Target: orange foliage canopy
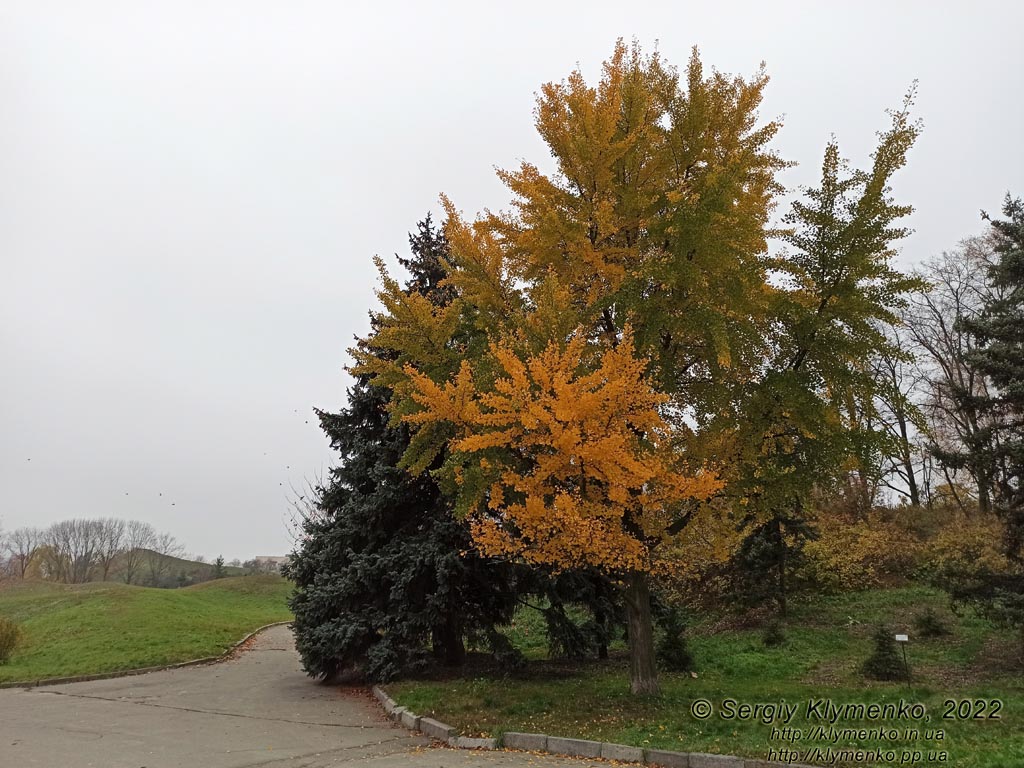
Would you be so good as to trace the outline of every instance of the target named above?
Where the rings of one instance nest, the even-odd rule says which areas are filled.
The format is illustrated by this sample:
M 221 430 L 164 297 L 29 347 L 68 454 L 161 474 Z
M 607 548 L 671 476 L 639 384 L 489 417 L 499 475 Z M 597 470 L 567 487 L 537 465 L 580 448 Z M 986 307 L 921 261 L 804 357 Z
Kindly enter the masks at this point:
M 711 472 L 684 473 L 670 447 L 669 430 L 658 409 L 669 398 L 655 391 L 644 378 L 645 362 L 634 356 L 632 334 L 627 330 L 618 346 L 605 350 L 591 372 L 582 363 L 588 348 L 580 335 L 563 345 L 552 342 L 540 353 L 522 358 L 507 344 L 491 344 L 491 354 L 499 367 L 499 376 L 485 389 L 475 381 L 471 365 L 465 360 L 455 378 L 441 386 L 410 366 L 406 369 L 414 387 L 413 398 L 423 409 L 404 418 L 415 425 L 446 422 L 457 430 L 449 445 L 460 466 L 455 474 L 478 548 L 492 556 L 521 556 L 527 561 L 559 568 L 593 566 L 618 571 L 652 569 L 652 548 L 667 537 L 669 527 L 687 500 L 704 500 L 719 489 L 722 483 Z

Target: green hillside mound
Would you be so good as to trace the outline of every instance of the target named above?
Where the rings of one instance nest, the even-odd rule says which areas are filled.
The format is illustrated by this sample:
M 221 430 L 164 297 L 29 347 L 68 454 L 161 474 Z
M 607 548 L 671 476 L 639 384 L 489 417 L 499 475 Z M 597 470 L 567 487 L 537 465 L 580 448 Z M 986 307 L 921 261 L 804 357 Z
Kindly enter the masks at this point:
M 0 614 L 22 624 L 26 640 L 6 665 L 0 665 L 0 682 L 100 673 L 179 662 L 219 654 L 247 633 L 264 624 L 291 619 L 285 600 L 292 589 L 290 583 L 277 575 L 231 577 L 179 590 L 156 589 L 109 582 L 74 585 L 43 583 L 17 583 L 0 587 Z
M 184 591 L 194 593 L 209 592 L 216 593 L 220 592 L 238 594 L 257 594 L 276 595 L 281 593 L 281 583 L 285 583 L 281 576 L 274 574 L 258 574 L 260 575 L 241 576 L 225 578 L 203 582 L 183 589 Z
M 162 555 L 147 549 L 132 550 L 135 561 L 134 572 L 129 579 L 127 571 L 127 553 L 122 554 L 113 561 L 108 577 L 108 581 L 119 581 L 145 584 L 150 586 L 173 587 L 182 587 L 209 580 L 214 578 L 215 564 L 208 562 L 203 562 L 167 555 Z M 243 567 L 223 565 L 221 574 L 229 577 L 245 575 L 247 571 Z

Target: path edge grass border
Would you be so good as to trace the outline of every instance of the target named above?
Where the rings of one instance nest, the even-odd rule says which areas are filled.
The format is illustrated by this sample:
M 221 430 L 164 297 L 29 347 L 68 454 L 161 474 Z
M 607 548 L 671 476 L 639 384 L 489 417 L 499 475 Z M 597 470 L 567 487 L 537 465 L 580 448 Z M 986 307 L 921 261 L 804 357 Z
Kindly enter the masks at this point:
M 292 624 L 292 620 L 271 623 L 261 626 L 245 635 L 242 639 L 234 643 L 219 655 L 205 657 L 169 664 L 92 674 L 51 678 L 45 678 L 29 681 L 16 681 L 0 682 L 0 689 L 21 688 L 27 688 L 111 679 L 138 675 L 224 661 L 240 648 L 243 644 L 256 635 L 272 627 Z
M 383 707 L 389 718 L 399 725 L 445 743 L 452 748 L 496 750 L 500 748 L 540 752 L 561 756 L 637 763 L 664 768 L 816 768 L 813 766 L 718 754 L 678 752 L 643 748 L 627 745 L 530 733 L 506 732 L 500 738 L 469 738 L 458 735 L 455 728 L 429 717 L 421 717 L 395 701 L 378 684 L 371 688 L 373 695 Z

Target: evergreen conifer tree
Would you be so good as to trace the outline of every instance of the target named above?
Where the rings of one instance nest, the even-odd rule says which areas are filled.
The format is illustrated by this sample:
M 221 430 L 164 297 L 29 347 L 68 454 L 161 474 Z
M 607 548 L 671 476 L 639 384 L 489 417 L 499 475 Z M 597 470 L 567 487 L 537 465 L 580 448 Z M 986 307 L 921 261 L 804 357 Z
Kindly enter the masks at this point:
M 410 441 L 407 427 L 388 423 L 389 389 L 370 385 L 367 376 L 358 376 L 348 393 L 348 405 L 337 413 L 317 412 L 323 429 L 342 460 L 316 494 L 315 512 L 304 521 L 301 539 L 287 569 L 297 588 L 291 600 L 297 648 L 309 675 L 328 678 L 347 668 L 361 668 L 371 680 L 384 680 L 426 663 L 430 645 L 437 659 L 453 665 L 464 661 L 466 636 L 489 637 L 493 646 L 505 648 L 494 626 L 510 622 L 517 598 L 512 566 L 479 557 L 472 548 L 467 525 L 456 518 L 433 478 L 426 472 L 413 476 L 398 465 Z M 412 258 L 399 260 L 411 275 L 405 289 L 441 306 L 451 300 L 451 293 L 442 285 L 446 241 L 427 216 L 410 239 Z
M 998 468 L 994 509 L 1003 521 L 1008 567 L 1002 569 L 982 568 L 966 573 L 945 574 L 954 600 L 975 604 L 988 616 L 1020 631 L 1022 654 L 1024 650 L 1024 203 L 1007 195 L 1003 209 L 1006 220 L 990 220 L 998 259 L 989 274 L 993 297 L 977 319 L 964 322 L 965 329 L 977 338 L 978 346 L 970 359 L 993 384 L 990 395 L 977 398 L 978 410 L 989 415 L 986 439 L 980 440 L 976 459 Z
M 884 625 L 876 627 L 873 637 L 874 643 L 874 649 L 871 656 L 862 664 L 862 671 L 865 676 L 873 679 L 887 681 L 905 680 L 909 679 L 909 671 L 900 655 L 894 635 L 889 627 Z
M 977 337 L 979 343 L 972 360 L 992 381 L 996 391 L 980 402 L 983 409 L 998 414 L 1000 418 L 992 420 L 990 429 L 996 439 L 990 442 L 989 460 L 1003 469 L 997 493 L 997 510 L 1006 523 L 1008 556 L 1020 561 L 1024 547 L 1024 400 L 1024 201 L 1007 197 L 1002 211 L 1008 220 L 991 220 L 998 258 L 989 275 L 995 297 L 976 320 L 964 322 L 967 329 Z

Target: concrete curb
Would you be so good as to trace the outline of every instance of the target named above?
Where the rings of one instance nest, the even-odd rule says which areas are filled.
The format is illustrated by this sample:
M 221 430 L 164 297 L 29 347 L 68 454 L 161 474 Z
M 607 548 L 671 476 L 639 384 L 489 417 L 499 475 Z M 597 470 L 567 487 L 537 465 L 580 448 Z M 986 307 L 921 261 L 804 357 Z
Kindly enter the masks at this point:
M 471 738 L 458 736 L 454 728 L 429 717 L 421 717 L 400 706 L 379 686 L 373 686 L 372 691 L 392 720 L 412 730 L 417 731 L 457 749 L 512 749 L 547 753 L 556 755 L 639 763 L 664 768 L 817 768 L 813 766 L 726 755 L 648 749 L 627 745 L 551 736 L 545 734 L 506 732 L 501 739 L 485 738 Z
M 22 681 L 0 682 L 0 689 L 19 688 L 29 688 L 118 678 L 123 677 L 134 676 L 192 666 L 214 663 L 224 661 L 242 645 L 256 635 L 272 627 L 292 624 L 288 621 L 274 622 L 257 628 L 232 645 L 220 655 L 200 658 L 172 664 L 155 666 L 87 675 L 83 675 L 55 678 L 48 678 L 31 681 Z

